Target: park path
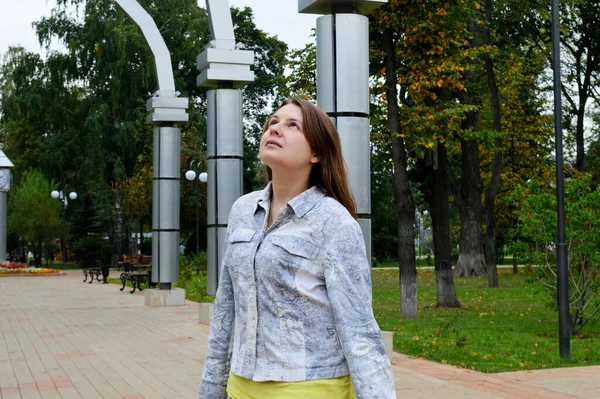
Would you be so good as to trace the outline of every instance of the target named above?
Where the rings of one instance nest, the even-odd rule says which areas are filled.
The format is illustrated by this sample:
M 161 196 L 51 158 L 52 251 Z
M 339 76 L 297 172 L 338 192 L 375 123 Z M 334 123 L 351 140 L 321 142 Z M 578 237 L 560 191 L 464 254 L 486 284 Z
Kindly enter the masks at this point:
M 117 285 L 97 283 L 83 284 L 81 271 L 69 271 L 63 276 L 0 277 L 0 399 L 113 398 L 117 399 L 160 398 L 196 398 L 207 345 L 208 326 L 198 323 L 199 305 L 188 301 L 185 306 L 154 308 L 144 306 L 143 293 L 120 292 Z M 392 358 L 398 398 L 452 399 L 531 398 L 539 399 L 600 398 L 600 367 L 570 368 L 496 374 L 485 374 L 419 359 L 415 359 L 396 353 Z

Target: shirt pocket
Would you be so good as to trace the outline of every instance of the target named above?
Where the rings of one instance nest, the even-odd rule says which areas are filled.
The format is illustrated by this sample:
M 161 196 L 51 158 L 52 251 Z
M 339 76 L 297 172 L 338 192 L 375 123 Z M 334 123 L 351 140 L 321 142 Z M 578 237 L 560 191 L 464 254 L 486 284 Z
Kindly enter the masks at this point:
M 228 245 L 227 249 L 223 255 L 223 261 L 225 266 L 229 267 L 230 274 L 234 282 L 240 278 L 247 278 L 251 268 L 247 267 L 249 260 L 251 263 L 253 258 L 252 253 L 254 245 L 253 239 L 256 234 L 256 230 L 247 228 L 237 227 L 228 235 Z
M 250 242 L 254 236 L 257 230 L 245 228 L 238 227 L 240 228 L 235 228 L 231 234 L 229 236 L 229 242 L 232 243 L 246 242 Z
M 321 276 L 323 275 L 321 268 L 317 266 L 315 261 L 319 252 L 320 247 L 314 243 L 304 238 L 291 235 L 274 235 L 272 238 L 272 243 L 280 249 L 279 253 L 281 257 L 281 261 L 286 264 L 297 267 L 316 275 Z

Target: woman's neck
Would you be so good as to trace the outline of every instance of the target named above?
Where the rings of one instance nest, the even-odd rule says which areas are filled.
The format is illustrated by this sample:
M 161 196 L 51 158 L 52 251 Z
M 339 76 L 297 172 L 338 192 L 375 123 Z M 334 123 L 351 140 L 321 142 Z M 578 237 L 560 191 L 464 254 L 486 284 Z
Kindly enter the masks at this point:
M 272 202 L 275 204 L 282 205 L 286 203 L 309 188 L 310 184 L 309 175 L 303 176 L 295 176 L 288 173 L 275 173 L 273 170 L 272 175 Z

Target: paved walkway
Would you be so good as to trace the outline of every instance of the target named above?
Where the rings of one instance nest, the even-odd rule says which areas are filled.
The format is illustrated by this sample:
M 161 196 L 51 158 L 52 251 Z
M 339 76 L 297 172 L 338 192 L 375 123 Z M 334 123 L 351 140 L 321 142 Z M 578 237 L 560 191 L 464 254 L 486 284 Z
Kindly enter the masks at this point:
M 199 306 L 191 301 L 182 307 L 158 308 L 145 307 L 143 293 L 120 292 L 117 285 L 95 283 L 83 284 L 81 271 L 72 271 L 63 276 L 27 277 L 0 277 L 0 395 L 1 399 L 30 398 L 83 398 L 87 399 L 102 398 L 196 398 L 206 350 L 208 327 L 198 323 Z M 399 398 L 453 399 L 458 398 L 534 398 L 539 399 L 600 398 L 600 367 L 592 367 L 495 374 L 484 374 L 394 354 L 393 365 Z

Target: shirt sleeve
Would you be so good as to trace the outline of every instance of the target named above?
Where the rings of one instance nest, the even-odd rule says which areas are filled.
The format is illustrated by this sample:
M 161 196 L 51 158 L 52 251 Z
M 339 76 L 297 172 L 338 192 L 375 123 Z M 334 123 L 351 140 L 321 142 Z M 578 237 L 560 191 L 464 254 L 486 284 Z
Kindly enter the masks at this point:
M 373 314 L 372 306 L 370 269 L 360 226 L 353 218 L 336 227 L 332 237 L 327 242 L 326 256 L 324 264 L 326 285 L 338 333 L 358 399 L 390 399 L 396 397 L 392 368 L 388 357 L 385 352 L 381 332 Z
M 215 300 L 209 334 L 208 345 L 208 349 L 204 364 L 204 369 L 199 394 L 199 399 L 227 399 L 226 387 L 229 374 L 231 357 L 230 348 L 231 337 L 234 326 L 235 311 L 234 306 L 233 286 L 229 273 L 227 265 L 222 265 L 220 278 Z M 229 231 L 226 235 L 224 253 L 228 245 Z

